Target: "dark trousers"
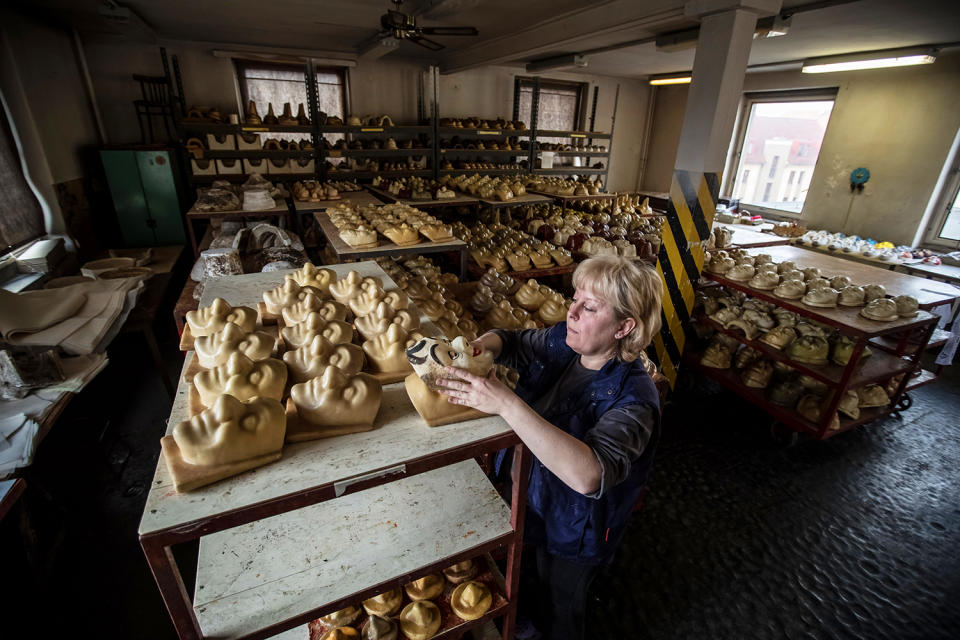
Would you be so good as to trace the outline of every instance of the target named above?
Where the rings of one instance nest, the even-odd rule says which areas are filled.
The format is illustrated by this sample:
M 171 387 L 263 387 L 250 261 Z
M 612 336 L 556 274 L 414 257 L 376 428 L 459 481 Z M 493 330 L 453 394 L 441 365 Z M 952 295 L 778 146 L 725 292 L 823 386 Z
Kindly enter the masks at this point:
M 528 561 L 533 554 L 525 554 L 520 599 L 520 606 L 523 614 L 531 618 L 538 630 L 549 640 L 581 640 L 584 636 L 584 626 L 588 589 L 598 569 L 597 565 L 580 564 L 551 555 L 539 546 L 536 550 L 535 563 Z

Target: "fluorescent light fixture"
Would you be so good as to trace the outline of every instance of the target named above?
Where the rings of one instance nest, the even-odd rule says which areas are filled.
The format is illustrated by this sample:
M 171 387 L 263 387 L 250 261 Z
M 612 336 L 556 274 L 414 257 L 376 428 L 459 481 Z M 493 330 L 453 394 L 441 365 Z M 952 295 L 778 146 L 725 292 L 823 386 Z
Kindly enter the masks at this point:
M 650 77 L 649 84 L 654 86 L 688 84 L 692 81 L 692 76 L 688 74 L 674 74 L 672 75 L 666 76 Z
M 580 54 L 570 54 L 568 55 L 559 56 L 532 61 L 526 64 L 526 72 L 531 73 L 536 73 L 556 69 L 572 67 L 583 68 L 588 66 L 587 56 Z
M 912 48 L 870 52 L 810 59 L 805 61 L 802 68 L 802 73 L 824 73 L 907 66 L 933 63 L 936 59 L 937 49 L 928 48 Z

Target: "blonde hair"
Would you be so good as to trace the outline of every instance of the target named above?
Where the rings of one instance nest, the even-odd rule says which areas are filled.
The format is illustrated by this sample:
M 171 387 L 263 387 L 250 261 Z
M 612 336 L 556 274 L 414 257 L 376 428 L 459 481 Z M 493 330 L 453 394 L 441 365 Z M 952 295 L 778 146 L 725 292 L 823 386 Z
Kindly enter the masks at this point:
M 634 361 L 650 343 L 661 324 L 661 303 L 663 292 L 662 281 L 654 269 L 645 265 L 641 266 L 627 258 L 612 256 L 599 256 L 580 262 L 573 275 L 573 286 L 588 291 L 608 303 L 618 321 L 633 318 L 637 326 L 617 341 L 617 356 L 628 363 Z

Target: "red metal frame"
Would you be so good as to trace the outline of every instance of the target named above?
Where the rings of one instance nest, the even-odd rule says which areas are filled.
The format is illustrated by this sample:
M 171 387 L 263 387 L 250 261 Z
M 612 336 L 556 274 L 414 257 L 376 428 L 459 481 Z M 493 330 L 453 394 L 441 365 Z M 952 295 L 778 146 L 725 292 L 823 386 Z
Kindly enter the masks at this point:
M 516 612 L 528 475 L 531 463 L 529 452 L 516 435 L 512 432 L 405 462 L 405 471 L 348 484 L 339 495 L 345 495 L 477 457 L 490 452 L 514 446 L 512 473 L 513 489 L 511 508 L 511 524 L 513 532 L 431 565 L 418 568 L 416 572 L 379 584 L 334 602 L 325 604 L 294 618 L 277 622 L 269 627 L 241 637 L 247 640 L 266 638 L 411 581 L 427 573 L 436 572 L 454 563 L 506 546 L 508 550 L 507 572 L 505 578 L 505 591 L 507 606 L 480 619 L 449 630 L 458 634 L 499 615 L 504 615 L 504 640 L 512 640 Z M 174 625 L 181 640 L 200 640 L 204 638 L 188 592 L 172 552 L 172 545 L 198 539 L 203 536 L 336 498 L 334 483 L 327 483 L 304 491 L 255 504 L 226 513 L 220 514 L 140 536 L 140 543 Z
M 739 332 L 727 330 L 703 314 L 696 316 L 695 320 L 708 325 L 711 329 L 729 336 L 775 360 L 787 363 L 794 369 L 829 385 L 832 389 L 816 425 L 790 409 L 771 403 L 760 389 L 753 389 L 742 383 L 737 374 L 728 369 L 714 369 L 700 364 L 700 355 L 689 350 L 685 356 L 686 362 L 707 376 L 761 408 L 795 431 L 808 433 L 821 440 L 887 415 L 896 410 L 907 388 L 912 373 L 918 370 L 921 356 L 937 324 L 938 317 L 920 318 L 914 322 L 892 328 L 880 328 L 876 331 L 866 332 L 792 301 L 780 299 L 765 291 L 757 290 L 715 274 L 704 272 L 705 276 L 723 286 L 741 291 L 749 296 L 766 301 L 835 328 L 854 339 L 854 345 L 848 364 L 841 369 L 835 365 L 807 365 L 793 361 L 783 352 L 758 341 L 748 339 Z M 886 408 L 862 410 L 859 418 L 855 420 L 840 419 L 840 429 L 830 430 L 830 424 L 845 393 L 849 388 L 890 379 L 900 374 L 904 374 Z M 867 373 L 857 367 L 867 343 L 897 357 L 900 362 L 887 369 Z M 897 341 L 894 349 L 882 343 L 879 338 L 893 333 Z M 918 335 L 917 341 L 910 340 L 911 336 Z

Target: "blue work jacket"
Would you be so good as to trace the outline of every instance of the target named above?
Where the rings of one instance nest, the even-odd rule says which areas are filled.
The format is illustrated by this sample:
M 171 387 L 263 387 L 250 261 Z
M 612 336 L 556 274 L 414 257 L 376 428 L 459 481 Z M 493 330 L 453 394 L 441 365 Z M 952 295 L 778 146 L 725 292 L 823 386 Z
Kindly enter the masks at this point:
M 545 547 L 550 554 L 585 564 L 607 563 L 612 559 L 633 508 L 648 477 L 659 435 L 659 396 L 656 388 L 640 361 L 625 362 L 615 358 L 605 364 L 580 394 L 571 394 L 545 410 L 542 416 L 554 425 L 581 440 L 606 411 L 635 404 L 649 405 L 657 419 L 650 439 L 640 459 L 632 463 L 627 478 L 615 486 L 607 488 L 600 498 L 591 498 L 572 490 L 533 456 L 528 491 L 528 513 L 525 524 L 527 541 Z M 566 345 L 566 322 L 560 322 L 549 331 L 546 350 L 530 360 L 522 370 L 516 392 L 530 406 L 555 384 L 577 353 Z M 512 345 L 505 344 L 504 354 L 508 353 Z

